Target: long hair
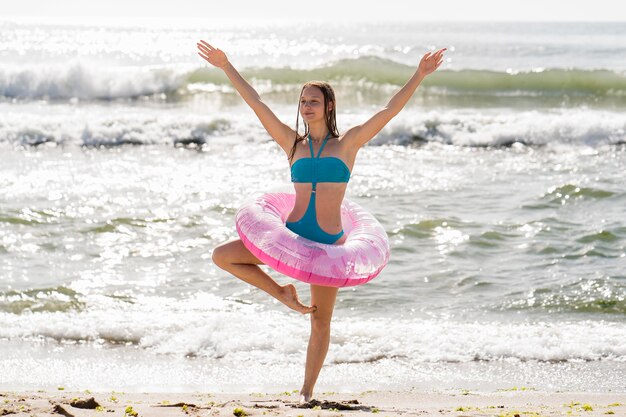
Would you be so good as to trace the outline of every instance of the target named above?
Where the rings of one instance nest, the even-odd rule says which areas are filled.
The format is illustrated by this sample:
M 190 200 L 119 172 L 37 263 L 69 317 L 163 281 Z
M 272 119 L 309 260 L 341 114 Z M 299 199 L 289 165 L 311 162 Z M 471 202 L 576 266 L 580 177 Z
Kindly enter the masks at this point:
M 297 144 L 305 139 L 309 134 L 309 127 L 307 123 L 303 121 L 305 127 L 305 131 L 303 135 L 299 134 L 300 102 L 305 88 L 313 86 L 318 88 L 322 91 L 324 98 L 324 110 L 326 125 L 329 132 L 335 137 L 339 137 L 336 121 L 336 103 L 334 90 L 332 88 L 328 83 L 321 81 L 311 81 L 304 84 L 300 93 L 298 104 L 297 118 L 295 131 L 296 135 L 289 157 L 290 163 L 294 156 Z M 332 101 L 333 105 L 332 108 L 329 112 L 329 105 Z

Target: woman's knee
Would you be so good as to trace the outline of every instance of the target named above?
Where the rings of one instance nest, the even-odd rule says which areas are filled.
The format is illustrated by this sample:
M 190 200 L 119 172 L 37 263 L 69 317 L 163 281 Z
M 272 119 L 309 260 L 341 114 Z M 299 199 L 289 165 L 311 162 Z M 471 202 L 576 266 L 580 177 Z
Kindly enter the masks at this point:
M 329 331 L 338 289 L 336 288 L 311 285 L 311 303 L 317 306 L 317 310 L 311 314 L 311 323 L 313 331 Z
M 318 332 L 322 332 L 329 331 L 331 323 L 332 316 L 317 314 L 317 312 L 311 313 L 311 324 L 312 330 Z
M 219 267 L 222 268 L 229 263 L 228 260 L 228 251 L 225 245 L 220 245 L 213 250 L 212 259 L 215 264 Z
M 240 240 L 234 240 L 222 244 L 216 247 L 213 252 L 212 257 L 213 262 L 222 269 L 226 269 L 230 264 L 254 264 L 258 265 L 263 263 L 255 257 L 243 244 Z

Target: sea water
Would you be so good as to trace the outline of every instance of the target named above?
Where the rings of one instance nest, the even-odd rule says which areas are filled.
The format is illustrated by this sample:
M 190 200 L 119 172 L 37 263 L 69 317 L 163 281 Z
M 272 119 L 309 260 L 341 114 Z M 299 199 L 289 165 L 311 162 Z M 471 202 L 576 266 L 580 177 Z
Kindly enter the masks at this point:
M 0 24 L 0 388 L 5 389 L 53 388 L 107 390 L 274 392 L 299 388 L 303 376 L 310 321 L 220 269 L 210 261 L 213 247 L 236 236 L 233 214 L 254 193 L 291 190 L 287 159 L 221 73 L 197 57 L 195 43 L 202 38 L 223 49 L 281 120 L 295 127 L 300 86 L 311 78 L 329 80 L 337 93 L 339 131 L 368 120 L 409 79 L 424 52 L 447 46 L 445 64 L 424 81 L 405 109 L 358 154 L 346 196 L 374 214 L 390 236 L 392 259 L 377 279 L 363 286 L 339 290 L 333 322 L 331 345 L 317 390 L 352 391 L 375 389 L 505 389 L 521 385 L 545 390 L 626 391 L 626 60 L 626 23 L 390 23 L 130 22 L 1 19 Z M 309 300 L 308 286 L 295 282 L 303 301 Z M 295 281 L 266 269 L 281 284 Z

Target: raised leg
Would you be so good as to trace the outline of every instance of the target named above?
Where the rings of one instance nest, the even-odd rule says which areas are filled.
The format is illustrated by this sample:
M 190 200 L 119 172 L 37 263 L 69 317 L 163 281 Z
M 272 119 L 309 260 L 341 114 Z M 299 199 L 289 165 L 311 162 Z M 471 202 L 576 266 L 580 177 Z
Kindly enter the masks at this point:
M 301 303 L 298 297 L 296 289 L 293 284 L 280 285 L 258 267 L 258 265 L 263 263 L 257 258 L 245 247 L 240 239 L 227 242 L 215 248 L 212 258 L 216 265 L 244 281 L 266 292 L 290 308 L 303 314 L 312 313 L 317 308 L 314 306 L 307 306 Z
M 325 359 L 328 350 L 330 339 L 330 326 L 338 289 L 339 288 L 311 285 L 311 302 L 318 308 L 315 312 L 311 314 L 311 333 L 307 350 L 307 354 L 304 381 L 300 394 L 300 402 L 307 402 L 312 399 L 314 386 Z

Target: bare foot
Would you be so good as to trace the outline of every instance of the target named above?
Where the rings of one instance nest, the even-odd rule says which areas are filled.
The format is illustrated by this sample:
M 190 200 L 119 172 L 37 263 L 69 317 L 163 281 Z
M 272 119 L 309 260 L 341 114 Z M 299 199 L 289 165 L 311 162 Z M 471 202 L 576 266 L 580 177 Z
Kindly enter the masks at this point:
M 297 290 L 293 284 L 287 284 L 282 287 L 282 292 L 281 296 L 278 301 L 280 301 L 292 309 L 303 314 L 309 314 L 314 312 L 318 308 L 315 306 L 307 306 L 301 303 L 298 297 Z
M 312 393 L 310 394 L 306 394 L 301 391 L 300 394 L 300 396 L 299 403 L 302 404 L 308 403 L 312 398 Z

